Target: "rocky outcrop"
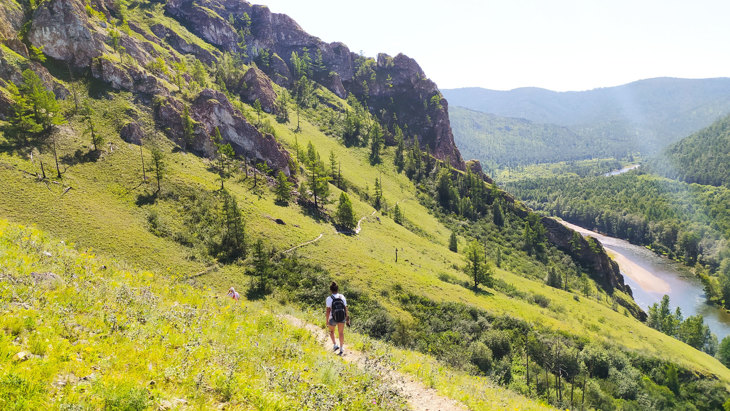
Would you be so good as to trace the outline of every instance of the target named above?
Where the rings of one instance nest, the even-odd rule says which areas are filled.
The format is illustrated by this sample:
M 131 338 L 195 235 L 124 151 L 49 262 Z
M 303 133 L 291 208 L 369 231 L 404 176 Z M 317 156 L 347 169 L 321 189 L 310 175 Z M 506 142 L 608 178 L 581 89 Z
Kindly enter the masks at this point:
M 27 38 L 34 47 L 42 48 L 45 54 L 57 60 L 67 62 L 74 67 L 79 68 L 89 67 L 94 59 L 102 55 L 104 51 L 104 36 L 95 30 L 90 21 L 84 8 L 84 3 L 80 0 L 51 0 L 41 4 L 34 13 L 32 23 Z
M 466 162 L 466 168 L 474 174 L 480 177 L 484 181 L 488 183 L 493 184 L 493 180 L 488 176 L 484 172 L 481 164 L 479 160 L 470 160 Z
M 283 171 L 286 175 L 290 175 L 289 166 L 289 156 L 285 149 L 270 135 L 262 135 L 254 126 L 247 122 L 241 113 L 233 107 L 224 94 L 210 89 L 204 89 L 189 108 L 190 116 L 195 122 L 194 138 L 189 148 L 203 155 L 210 157 L 214 155 L 215 149 L 210 139 L 216 127 L 220 130 L 223 140 L 230 143 L 237 155 L 244 157 L 254 162 L 265 162 L 271 169 Z M 182 144 L 182 121 L 183 105 L 180 101 L 173 98 L 168 98 L 155 109 L 155 117 L 159 125 L 167 134 L 170 138 Z
M 47 69 L 37 62 L 26 60 L 24 56 L 15 55 L 11 52 L 7 52 L 0 48 L 0 85 L 6 82 L 17 84 L 23 83 L 22 72 L 28 68 L 34 71 L 43 82 L 46 88 L 54 92 L 57 99 L 64 99 L 70 94 L 67 88 L 50 74 Z
M 197 34 L 202 38 L 215 46 L 227 51 L 235 52 L 239 51 L 238 43 L 239 37 L 234 27 L 230 25 L 226 19 L 221 16 L 228 16 L 229 12 L 233 15 L 234 11 L 226 12 L 221 6 L 220 2 L 205 0 L 200 1 L 186 0 L 169 0 L 166 5 L 166 12 L 170 15 L 183 22 Z M 217 8 L 218 13 L 214 12 Z
M 193 32 L 225 51 L 234 52 L 239 50 L 237 30 L 244 30 L 247 34 L 245 40 L 249 56 L 254 59 L 265 49 L 271 57 L 269 65 L 261 68 L 279 85 L 291 86 L 293 80 L 288 62 L 293 52 L 303 55 L 306 49 L 313 61 L 320 55 L 323 67 L 313 69 L 313 78 L 343 98 L 350 92 L 365 102 L 373 113 L 385 113 L 392 121 L 391 128 L 397 124 L 404 130 L 409 138 L 418 138 L 438 159 L 447 159 L 458 169 L 464 170 L 465 164 L 455 145 L 449 122 L 447 102 L 440 94 L 435 84 L 428 79 L 415 61 L 403 55 L 392 58 L 382 54 L 373 68 L 375 80 L 369 76 L 362 78 L 356 76 L 362 62 L 370 62 L 353 53 L 343 43 L 326 43 L 307 33 L 292 19 L 286 15 L 273 13 L 266 6 L 254 6 L 243 0 L 169 0 L 166 5 L 166 13 L 182 21 Z M 249 16 L 250 26 L 244 26 L 248 20 L 243 18 L 244 14 Z M 233 15 L 232 24 L 226 18 Z M 362 86 L 363 79 L 367 84 L 367 88 Z
M 21 6 L 14 0 L 3 0 L 0 4 L 0 40 L 16 39 L 23 23 L 23 18 L 24 12 Z
M 575 235 L 576 232 L 566 227 L 553 218 L 543 217 L 540 221 L 546 229 L 546 235 L 549 242 L 570 255 L 586 269 L 594 280 L 605 290 L 611 294 L 615 289 L 632 296 L 632 291 L 629 285 L 625 284 L 623 277 L 616 262 L 610 259 L 602 245 L 596 239 L 588 240 L 581 235 Z M 637 318 L 645 321 L 646 315 L 636 304 L 633 300 L 628 301 L 617 299 L 618 303 L 624 306 Z
M 375 65 L 370 67 L 375 76 L 359 75 L 349 81 L 345 81 L 345 87 L 361 99 L 366 100 L 372 111 L 379 113 L 386 112 L 385 119 L 398 118 L 395 122 L 411 136 L 418 137 L 422 147 L 428 146 L 436 158 L 449 161 L 455 167 L 464 171 L 465 164 L 455 144 L 448 116 L 448 105 L 433 82 L 427 78 L 418 64 L 412 59 L 402 54 L 392 57 L 384 54 L 380 54 Z M 367 67 L 368 63 L 361 60 L 359 64 Z
M 164 96 L 169 95 L 169 91 L 158 78 L 136 65 L 124 65 L 115 62 L 105 56 L 95 59 L 91 66 L 91 76 L 96 79 L 102 81 L 115 90 L 125 90 L 145 94 L 151 96 L 155 95 Z
M 137 145 L 141 145 L 144 134 L 141 127 L 138 123 L 134 122 L 130 122 L 123 126 L 120 132 L 120 136 L 125 142 Z
M 2 90 L 0 90 L 0 119 L 4 120 L 8 120 L 8 119 L 11 114 L 11 109 L 13 102 L 11 96 L 7 94 Z
M 258 99 L 263 110 L 268 113 L 274 113 L 276 109 L 276 94 L 269 78 L 261 71 L 252 66 L 244 75 L 241 82 L 241 87 L 235 92 L 239 93 L 243 101 L 252 104 Z
M 173 30 L 161 24 L 156 24 L 150 27 L 151 31 L 161 40 L 165 42 L 181 54 L 191 54 L 204 63 L 210 65 L 217 61 L 219 53 L 215 54 L 196 44 L 188 42 Z

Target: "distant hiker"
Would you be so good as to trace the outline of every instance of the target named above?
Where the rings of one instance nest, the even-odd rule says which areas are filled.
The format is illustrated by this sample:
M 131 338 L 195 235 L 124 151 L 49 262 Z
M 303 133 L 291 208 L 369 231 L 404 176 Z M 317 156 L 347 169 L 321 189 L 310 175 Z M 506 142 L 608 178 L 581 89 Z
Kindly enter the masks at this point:
M 238 292 L 237 293 L 233 287 L 231 287 L 228 292 L 227 296 L 230 297 L 237 302 L 240 300 L 240 296 Z
M 329 334 L 333 344 L 333 349 L 336 353 L 339 349 L 338 355 L 342 355 L 344 346 L 344 329 L 345 323 L 349 323 L 349 314 L 345 297 L 341 294 L 338 293 L 339 289 L 338 285 L 333 281 L 330 286 L 331 295 L 326 298 L 326 320 L 329 330 Z M 338 346 L 336 342 L 334 333 L 335 325 L 337 325 L 340 345 Z

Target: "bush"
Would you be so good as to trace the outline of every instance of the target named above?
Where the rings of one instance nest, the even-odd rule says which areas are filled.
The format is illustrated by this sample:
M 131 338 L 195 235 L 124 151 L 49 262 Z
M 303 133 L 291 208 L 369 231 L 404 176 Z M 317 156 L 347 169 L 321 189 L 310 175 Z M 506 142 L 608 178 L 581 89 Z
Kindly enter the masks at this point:
M 103 394 L 104 400 L 104 409 L 112 411 L 128 411 L 143 410 L 147 408 L 149 395 L 146 389 L 142 387 L 138 387 L 131 385 L 119 385 L 117 386 L 112 386 L 107 388 Z
M 469 349 L 470 353 L 470 361 L 476 366 L 485 374 L 490 372 L 492 368 L 493 360 L 492 356 L 492 352 L 488 346 L 482 342 L 478 341 L 471 344 Z
M 484 333 L 483 338 L 484 343 L 489 347 L 495 359 L 499 360 L 511 353 L 511 340 L 509 335 L 506 331 L 498 330 L 491 330 Z

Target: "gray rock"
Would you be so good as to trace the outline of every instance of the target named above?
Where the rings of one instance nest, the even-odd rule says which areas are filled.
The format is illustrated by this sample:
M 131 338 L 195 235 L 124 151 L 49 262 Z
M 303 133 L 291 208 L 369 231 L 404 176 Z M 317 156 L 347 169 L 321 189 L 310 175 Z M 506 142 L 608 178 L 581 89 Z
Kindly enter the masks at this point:
M 120 136 L 125 142 L 137 145 L 141 145 L 144 134 L 141 127 L 138 123 L 134 122 L 130 122 L 123 126 L 120 132 Z

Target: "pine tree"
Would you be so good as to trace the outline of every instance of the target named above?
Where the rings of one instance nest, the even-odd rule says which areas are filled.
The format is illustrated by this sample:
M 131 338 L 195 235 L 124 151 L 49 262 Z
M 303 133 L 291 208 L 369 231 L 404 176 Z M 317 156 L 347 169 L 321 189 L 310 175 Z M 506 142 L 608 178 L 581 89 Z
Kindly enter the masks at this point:
M 87 99 L 84 103 L 80 113 L 82 117 L 83 121 L 86 125 L 86 130 L 84 131 L 90 135 L 93 148 L 94 151 L 98 151 L 98 146 L 103 143 L 103 137 L 99 134 L 97 132 L 93 118 L 94 113 L 93 109 Z
M 268 283 L 267 283 L 271 273 L 271 268 L 270 257 L 263 243 L 263 239 L 258 239 L 253 247 L 253 257 L 252 266 L 247 271 L 248 274 L 254 276 L 257 280 L 252 285 L 256 294 L 264 294 L 268 293 Z
M 261 124 L 262 107 L 261 103 L 259 99 L 256 99 L 253 104 L 253 106 L 254 110 L 257 115 L 257 126 L 260 126 Z
M 501 268 L 502 262 L 502 256 L 501 249 L 498 247 L 497 246 L 496 253 L 496 266 L 500 268 Z
M 465 268 L 465 272 L 474 278 L 474 288 L 477 288 L 479 284 L 491 285 L 491 267 L 486 259 L 486 255 L 482 253 L 482 246 L 474 239 L 468 246 L 466 251 L 467 265 Z
M 194 133 L 195 121 L 191 118 L 189 113 L 189 109 L 186 104 L 183 109 L 182 121 L 183 129 L 183 149 L 187 150 L 187 147 L 193 142 L 194 138 Z
M 276 104 L 276 110 L 277 120 L 281 123 L 287 123 L 289 120 L 288 101 L 289 103 L 289 94 L 287 90 L 283 89 L 277 97 Z
M 292 183 L 288 181 L 286 175 L 280 170 L 277 175 L 275 190 L 275 200 L 277 204 L 282 205 L 288 205 L 291 198 Z
M 373 123 L 370 129 L 369 135 L 368 137 L 370 141 L 370 154 L 369 158 L 372 166 L 381 162 L 381 151 L 383 144 L 383 133 L 378 123 Z
M 331 181 L 335 182 L 336 181 L 337 173 L 337 159 L 333 151 L 331 149 L 329 156 L 330 169 L 331 177 Z
M 404 137 L 402 131 L 399 126 L 395 125 L 395 134 L 396 148 L 395 152 L 394 163 L 399 173 L 403 171 L 405 164 L 404 154 L 405 148 Z
M 329 188 L 328 177 L 324 166 L 317 155 L 314 161 L 310 161 L 308 165 L 308 185 L 313 197 L 316 209 L 321 205 L 326 204 L 329 194 Z
M 226 190 L 222 190 L 221 193 L 223 200 L 224 230 L 222 237 L 221 252 L 221 258 L 226 261 L 233 261 L 241 258 L 245 259 L 247 255 L 247 245 L 244 225 L 241 212 L 237 205 L 236 199 Z
M 504 214 L 501 206 L 499 202 L 495 202 L 494 206 L 493 207 L 493 221 L 496 226 L 501 227 L 504 225 Z
M 153 147 L 151 151 L 152 157 L 152 164 L 155 174 L 157 185 L 157 193 L 159 193 L 161 189 L 161 182 L 165 174 L 166 166 L 165 156 L 162 150 L 157 147 Z
M 375 184 L 373 200 L 373 205 L 375 209 L 380 210 L 383 205 L 382 190 L 382 188 L 381 183 L 379 178 L 375 178 Z
M 400 225 L 404 224 L 403 223 L 403 214 L 401 209 L 397 203 L 396 204 L 393 211 L 393 216 L 394 222 L 395 222 Z
M 344 228 L 351 230 L 356 227 L 356 217 L 354 213 L 351 201 L 346 193 L 342 192 L 339 198 L 339 202 L 336 213 L 335 218 L 338 224 Z
M 458 245 L 456 233 L 452 232 L 449 239 L 449 250 L 453 252 L 458 252 Z
M 216 149 L 216 168 L 218 172 L 221 183 L 221 190 L 224 190 L 224 181 L 230 177 L 230 164 L 235 156 L 235 153 L 230 143 L 224 143 L 222 136 L 218 127 L 215 127 L 214 134 L 211 138 Z

